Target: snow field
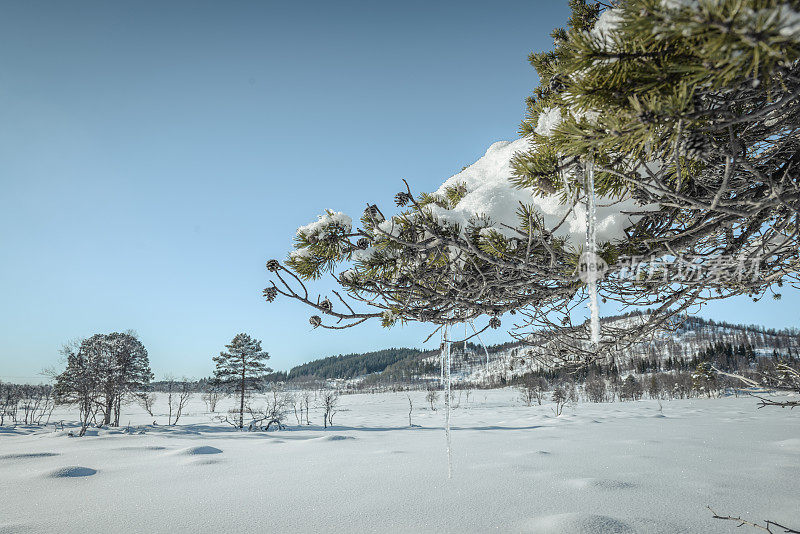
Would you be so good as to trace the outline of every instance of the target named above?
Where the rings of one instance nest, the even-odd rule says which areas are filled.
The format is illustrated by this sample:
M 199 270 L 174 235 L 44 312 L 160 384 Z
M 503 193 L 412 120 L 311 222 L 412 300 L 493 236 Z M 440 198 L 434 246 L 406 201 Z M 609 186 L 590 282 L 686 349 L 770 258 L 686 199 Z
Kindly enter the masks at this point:
M 126 407 L 121 421 L 131 421 L 131 433 L 121 429 L 91 429 L 85 438 L 69 438 L 66 431 L 29 427 L 3 427 L 0 437 L 0 532 L 527 532 L 554 533 L 659 532 L 739 532 L 734 524 L 711 519 L 706 504 L 723 514 L 742 515 L 754 520 L 771 519 L 790 525 L 800 524 L 796 495 L 800 479 L 800 417 L 783 409 L 758 410 L 752 398 L 699 399 L 663 401 L 663 413 L 655 401 L 577 405 L 556 419 L 549 405 L 525 407 L 514 390 L 475 391 L 452 412 L 453 479 L 447 480 L 443 401 L 433 413 L 424 401 L 424 392 L 412 392 L 414 428 L 408 428 L 408 401 L 405 393 L 343 396 L 332 428 L 296 427 L 293 413 L 288 413 L 289 431 L 238 432 L 226 424 L 212 421 L 198 395 L 177 427 L 152 426 L 152 418 L 134 405 Z M 75 418 L 73 414 L 61 410 L 52 420 Z M 311 413 L 312 423 L 321 422 L 321 414 Z M 229 398 L 221 409 L 234 405 Z

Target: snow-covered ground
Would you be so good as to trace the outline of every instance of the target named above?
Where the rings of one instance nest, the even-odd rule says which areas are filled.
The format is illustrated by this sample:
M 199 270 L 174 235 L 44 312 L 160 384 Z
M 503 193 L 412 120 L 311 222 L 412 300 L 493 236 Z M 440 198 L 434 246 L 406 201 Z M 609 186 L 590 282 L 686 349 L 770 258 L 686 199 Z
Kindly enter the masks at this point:
M 447 479 L 443 411 L 425 409 L 424 392 L 413 392 L 415 428 L 408 428 L 408 403 L 405 393 L 343 396 L 331 429 L 293 427 L 285 431 L 241 433 L 212 420 L 197 397 L 178 427 L 145 426 L 145 433 L 128 434 L 116 429 L 90 431 L 86 438 L 72 438 L 52 428 L 4 427 L 0 433 L 0 533 L 23 532 L 526 532 L 559 533 L 654 532 L 742 532 L 733 524 L 712 519 L 706 507 L 755 520 L 772 519 L 790 526 L 800 525 L 800 414 L 776 408 L 758 410 L 752 398 L 699 399 L 663 402 L 663 414 L 656 401 L 577 405 L 556 419 L 549 405 L 524 407 L 513 390 L 477 391 L 452 414 L 453 479 Z M 136 406 L 128 406 L 121 421 L 143 426 L 153 420 Z M 54 413 L 54 419 L 75 417 L 64 411 Z M 321 415 L 312 412 L 312 422 L 321 421 Z

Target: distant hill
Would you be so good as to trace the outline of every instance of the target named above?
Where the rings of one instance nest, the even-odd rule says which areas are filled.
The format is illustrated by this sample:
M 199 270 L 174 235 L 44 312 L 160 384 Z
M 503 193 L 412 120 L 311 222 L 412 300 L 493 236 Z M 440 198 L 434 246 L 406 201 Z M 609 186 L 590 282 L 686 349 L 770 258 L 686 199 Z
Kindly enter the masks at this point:
M 614 356 L 614 372 L 646 372 L 650 369 L 688 368 L 698 355 L 715 347 L 732 346 L 734 351 L 738 347 L 758 357 L 780 356 L 797 357 L 800 353 L 800 329 L 777 329 L 708 320 L 698 317 L 689 317 L 677 329 L 662 332 L 649 341 Z M 438 350 L 422 350 L 411 348 L 391 348 L 383 350 L 326 357 L 296 366 L 283 376 L 290 382 L 308 379 L 343 380 L 364 386 L 427 382 L 439 377 L 440 370 Z M 468 342 L 465 347 L 461 344 L 454 345 L 452 356 L 452 371 L 455 382 L 466 382 L 503 384 L 514 380 L 515 376 L 537 370 L 529 364 L 520 366 L 516 361 L 524 361 L 524 354 L 528 347 L 517 341 L 485 347 L 489 354 L 488 363 L 483 346 Z M 635 312 L 622 315 L 602 318 L 604 324 L 636 320 L 644 316 L 647 312 Z
M 377 351 L 362 353 L 356 353 L 326 357 L 293 367 L 287 374 L 287 379 L 291 380 L 303 377 L 312 377 L 328 379 L 348 379 L 373 373 L 382 372 L 387 368 L 404 360 L 411 360 L 418 359 L 423 354 L 420 350 L 411 348 L 390 348 Z

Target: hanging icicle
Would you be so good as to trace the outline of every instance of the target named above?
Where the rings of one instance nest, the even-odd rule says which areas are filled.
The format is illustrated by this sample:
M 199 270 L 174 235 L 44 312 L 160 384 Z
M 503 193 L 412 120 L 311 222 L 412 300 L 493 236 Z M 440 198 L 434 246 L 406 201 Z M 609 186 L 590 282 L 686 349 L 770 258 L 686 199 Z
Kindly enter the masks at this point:
M 442 329 L 440 352 L 440 385 L 444 385 L 444 346 L 446 342 L 447 332 L 447 326 L 443 324 Z
M 587 232 L 586 236 L 587 286 L 589 295 L 590 325 L 590 341 L 596 350 L 600 340 L 599 307 L 598 303 L 597 284 L 598 274 L 597 269 L 598 265 L 597 256 L 596 231 L 596 201 L 594 183 L 594 163 L 592 158 L 586 158 L 584 165 L 584 170 L 586 185 L 586 220 Z
M 448 331 L 449 325 L 444 325 L 443 330 L 442 359 L 443 363 L 445 404 L 445 425 L 446 443 L 447 459 L 448 479 L 452 478 L 451 440 L 450 429 L 450 411 L 451 405 L 450 401 L 451 391 L 451 357 L 450 342 L 448 338 Z

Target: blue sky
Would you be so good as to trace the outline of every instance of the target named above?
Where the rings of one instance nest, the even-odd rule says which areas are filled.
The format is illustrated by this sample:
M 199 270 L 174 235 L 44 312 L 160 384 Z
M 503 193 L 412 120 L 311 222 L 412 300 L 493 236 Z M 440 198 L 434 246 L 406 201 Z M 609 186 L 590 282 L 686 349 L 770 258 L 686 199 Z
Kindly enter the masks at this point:
M 321 356 L 397 346 L 420 346 L 428 330 L 417 326 L 382 330 L 376 323 L 345 332 L 311 331 L 304 307 L 284 301 L 266 305 L 260 291 L 267 284 L 266 259 L 286 256 L 294 230 L 328 207 L 358 215 L 368 201 L 387 206 L 406 178 L 417 191 L 433 190 L 445 179 L 481 156 L 492 142 L 515 137 L 525 98 L 537 81 L 526 54 L 551 47 L 550 30 L 567 20 L 566 3 L 527 1 L 490 3 L 366 2 L 307 3 L 247 2 L 35 2 L 5 3 L 0 26 L 0 379 L 36 381 L 40 369 L 59 363 L 58 347 L 65 341 L 99 332 L 136 329 L 147 347 L 154 372 L 199 377 L 212 373 L 211 357 L 241 330 L 261 339 L 277 370 Z M 786 290 L 783 301 L 750 306 L 744 299 L 710 306 L 704 316 L 779 327 L 797 325 L 797 298 Z M 492 343 L 507 340 L 500 331 L 488 337 Z

